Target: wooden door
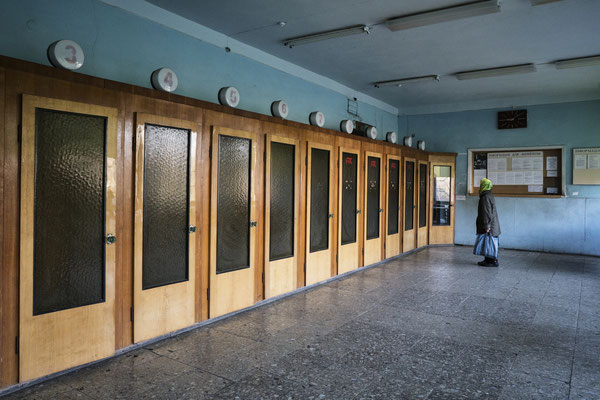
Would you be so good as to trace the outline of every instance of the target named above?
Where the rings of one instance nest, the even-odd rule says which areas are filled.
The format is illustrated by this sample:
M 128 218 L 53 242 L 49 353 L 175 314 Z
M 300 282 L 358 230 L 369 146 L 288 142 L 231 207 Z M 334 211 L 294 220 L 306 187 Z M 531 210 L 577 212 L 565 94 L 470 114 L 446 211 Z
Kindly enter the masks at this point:
M 192 325 L 195 318 L 195 295 L 196 219 L 196 149 L 198 124 L 191 122 L 144 114 L 136 114 L 135 216 L 134 229 L 134 317 L 133 321 L 134 343 L 146 340 Z
M 428 245 L 428 197 L 429 199 L 428 193 L 429 189 L 428 184 L 429 177 L 428 170 L 428 162 L 419 160 L 417 174 L 418 174 L 417 203 L 417 221 L 416 225 L 417 231 L 417 247 L 422 247 Z
M 26 381 L 109 356 L 115 352 L 115 305 L 116 207 L 117 109 L 53 99 L 23 95 L 22 117 L 21 181 L 19 358 L 19 380 Z
M 416 160 L 413 158 L 404 158 L 404 179 L 403 198 L 404 210 L 403 253 L 414 249 L 416 245 L 416 207 L 416 192 L 415 188 L 416 174 Z
M 385 257 L 388 258 L 396 256 L 401 253 L 402 220 L 401 191 L 401 171 L 402 165 L 400 156 L 392 155 L 387 155 L 387 176 L 386 180 L 387 182 L 385 214 L 386 244 L 385 248 L 386 252 Z
M 299 228 L 298 223 L 300 191 L 300 149 L 298 140 L 268 134 L 266 137 L 265 198 L 265 299 L 292 291 L 297 287 L 298 242 L 297 240 Z
M 307 234 L 306 243 L 306 264 L 305 277 L 307 286 L 327 279 L 332 276 L 331 267 L 333 232 L 333 190 L 332 186 L 334 169 L 333 164 L 333 146 L 309 142 L 307 154 L 307 181 L 306 230 Z
M 381 187 L 383 180 L 382 154 L 373 152 L 365 151 L 364 186 L 364 242 L 364 265 L 367 266 L 381 261 L 382 257 L 382 246 L 383 226 L 382 222 L 383 210 L 383 199 Z
M 257 218 L 256 202 L 255 173 L 257 165 L 257 134 L 249 132 L 219 127 L 212 128 L 211 166 L 210 271 L 209 314 L 212 318 L 245 308 L 254 303 L 255 273 L 255 253 Z
M 430 219 L 430 244 L 454 244 L 454 224 L 455 218 L 454 214 L 455 190 L 455 156 L 440 156 L 430 155 L 430 186 L 431 198 L 430 202 L 431 206 Z
M 340 147 L 339 151 L 338 186 L 339 190 L 338 209 L 338 275 L 358 268 L 360 255 L 359 239 L 359 219 L 361 211 L 359 199 L 360 177 L 360 150 L 354 149 Z

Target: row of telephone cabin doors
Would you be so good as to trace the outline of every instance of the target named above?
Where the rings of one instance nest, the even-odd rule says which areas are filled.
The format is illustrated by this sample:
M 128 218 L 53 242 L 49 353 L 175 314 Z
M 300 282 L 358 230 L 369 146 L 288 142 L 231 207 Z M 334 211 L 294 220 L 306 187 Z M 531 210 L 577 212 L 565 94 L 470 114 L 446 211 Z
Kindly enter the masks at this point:
M 381 146 L 382 152 L 361 151 L 361 146 L 334 146 L 312 141 L 304 142 L 302 153 L 299 139 L 212 127 L 211 136 L 210 176 L 210 312 L 211 318 L 250 306 L 254 303 L 256 246 L 265 246 L 264 285 L 265 299 L 298 289 L 298 268 L 304 268 L 306 286 L 427 244 L 453 243 L 454 155 L 431 155 L 425 160 L 403 156 L 398 146 Z M 116 140 L 117 109 L 23 95 L 21 166 L 20 328 L 19 381 L 26 381 L 112 355 L 115 351 L 115 318 Z M 197 220 L 196 187 L 198 124 L 137 113 L 135 133 L 133 334 L 137 343 L 195 324 L 195 264 Z M 257 220 L 257 182 L 264 184 L 264 221 Z M 264 181 L 256 176 L 257 163 L 264 163 Z M 265 140 L 265 155 L 257 154 L 257 142 Z M 258 238 L 257 224 L 264 223 L 264 238 Z M 304 253 L 304 265 L 299 265 L 298 254 Z M 301 174 L 305 174 L 305 188 L 301 191 Z M 306 241 L 297 240 L 302 231 Z M 306 218 L 299 218 L 301 207 Z

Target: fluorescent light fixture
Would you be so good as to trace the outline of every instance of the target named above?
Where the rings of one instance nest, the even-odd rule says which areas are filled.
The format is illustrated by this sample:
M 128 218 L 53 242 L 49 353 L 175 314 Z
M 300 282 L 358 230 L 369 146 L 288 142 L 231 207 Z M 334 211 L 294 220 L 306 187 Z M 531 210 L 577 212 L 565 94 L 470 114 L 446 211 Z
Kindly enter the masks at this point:
M 542 5 L 559 1 L 562 1 L 560 0 L 531 0 L 532 7 L 533 6 L 535 6 Z
M 385 21 L 385 25 L 392 31 L 396 31 L 445 22 L 460 19 L 500 12 L 501 7 L 499 0 L 479 0 L 444 8 L 397 17 Z
M 455 74 L 456 78 L 460 80 L 476 79 L 481 78 L 495 77 L 507 75 L 529 73 L 536 72 L 536 68 L 535 64 L 531 63 L 530 64 L 526 64 L 511 66 L 479 70 L 460 72 Z
M 284 45 L 291 48 L 295 46 L 305 44 L 337 38 L 353 35 L 366 33 L 367 35 L 370 31 L 370 28 L 365 25 L 356 26 L 342 29 L 329 31 L 310 35 L 287 39 L 283 41 Z
M 428 75 L 424 76 L 409 78 L 400 79 L 396 80 L 384 81 L 373 83 L 376 88 L 387 86 L 397 86 L 399 87 L 405 84 L 419 83 L 426 82 L 435 81 L 439 81 L 439 75 Z
M 581 67 L 600 65 L 600 55 L 596 55 L 598 56 L 593 56 L 578 58 L 569 59 L 556 61 L 555 65 L 557 69 L 563 69 Z

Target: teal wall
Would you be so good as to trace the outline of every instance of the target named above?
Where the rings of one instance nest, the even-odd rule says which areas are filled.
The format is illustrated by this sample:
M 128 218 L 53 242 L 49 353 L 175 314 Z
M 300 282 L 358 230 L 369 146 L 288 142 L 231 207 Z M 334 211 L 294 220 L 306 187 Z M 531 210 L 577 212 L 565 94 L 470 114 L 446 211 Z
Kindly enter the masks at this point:
M 589 101 L 524 107 L 528 110 L 528 129 L 498 130 L 496 124 L 497 109 L 438 114 L 399 117 L 400 136 L 415 134 L 415 139 L 425 139 L 428 150 L 454 152 L 458 153 L 457 164 L 457 195 L 467 195 L 467 149 L 472 148 L 546 146 L 565 146 L 566 197 L 559 199 L 540 199 L 496 197 L 502 232 L 500 243 L 502 247 L 542 251 L 600 255 L 600 186 L 572 185 L 572 149 L 579 147 L 600 147 L 600 101 Z M 475 222 L 478 198 L 468 195 L 465 201 L 456 201 L 455 242 L 461 244 L 473 244 L 475 237 Z
M 176 73 L 180 82 L 176 94 L 218 103 L 217 95 L 220 88 L 226 86 L 235 86 L 242 93 L 239 108 L 263 114 L 270 114 L 270 106 L 273 101 L 284 99 L 291 106 L 288 119 L 308 124 L 309 113 L 320 109 L 325 115 L 327 128 L 339 130 L 339 122 L 344 119 L 358 119 L 347 113 L 347 97 L 341 93 L 307 81 L 233 52 L 227 53 L 224 49 L 95 0 L 2 0 L 0 19 L 0 54 L 37 63 L 49 65 L 46 52 L 49 45 L 58 39 L 73 39 L 81 45 L 85 54 L 85 64 L 78 72 L 85 74 L 150 88 L 150 77 L 152 72 L 161 67 L 171 67 Z M 360 102 L 358 108 L 361 120 L 377 127 L 379 138 L 384 139 L 386 131 L 397 130 L 397 115 L 383 110 L 370 104 Z

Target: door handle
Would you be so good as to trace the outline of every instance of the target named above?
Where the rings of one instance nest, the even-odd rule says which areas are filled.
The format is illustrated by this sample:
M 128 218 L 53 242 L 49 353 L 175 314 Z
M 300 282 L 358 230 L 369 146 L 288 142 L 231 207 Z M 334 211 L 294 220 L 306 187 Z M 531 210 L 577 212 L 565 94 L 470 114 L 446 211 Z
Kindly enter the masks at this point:
M 257 221 L 250 220 L 252 221 L 250 221 L 250 225 L 251 229 L 253 227 L 257 227 L 257 223 L 258 225 Z
M 333 213 L 329 213 L 328 216 L 328 218 L 334 218 L 334 214 Z
M 379 210 L 380 213 L 384 212 L 384 210 L 385 209 L 381 208 Z
M 413 205 L 413 209 L 416 209 L 418 207 L 415 205 Z
M 356 212 L 356 214 L 361 214 L 361 210 L 357 209 Z
M 108 234 L 106 237 L 106 244 L 109 245 L 116 243 L 116 236 L 112 234 Z
M 197 227 L 193 225 L 190 225 L 188 228 L 189 233 L 195 233 L 197 231 Z

